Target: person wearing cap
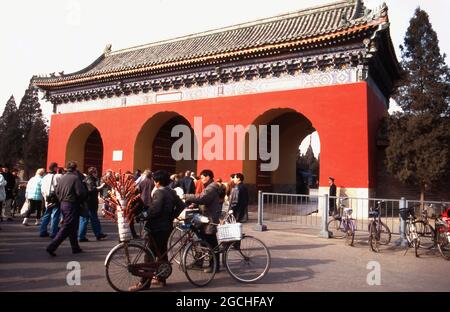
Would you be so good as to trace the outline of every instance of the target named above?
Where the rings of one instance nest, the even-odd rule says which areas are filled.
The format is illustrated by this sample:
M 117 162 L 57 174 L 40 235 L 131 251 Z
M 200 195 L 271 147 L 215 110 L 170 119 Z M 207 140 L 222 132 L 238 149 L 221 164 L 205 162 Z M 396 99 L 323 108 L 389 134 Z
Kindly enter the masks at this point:
M 329 186 L 330 184 L 329 191 L 329 197 L 330 195 L 329 202 L 329 215 L 332 216 L 337 212 L 336 209 L 336 186 L 334 182 L 336 180 L 332 177 L 329 177 Z M 330 197 L 335 197 L 333 198 Z
M 56 187 L 62 175 L 57 173 L 58 169 L 58 163 L 52 162 L 49 166 L 49 171 L 44 177 L 42 181 L 41 191 L 43 196 L 45 207 L 45 211 L 43 217 L 42 215 L 39 237 L 49 237 L 54 238 L 58 231 L 58 227 L 60 220 L 60 208 L 59 202 L 52 200 L 51 194 L 55 194 Z M 47 230 L 49 223 L 51 223 L 50 230 L 50 235 Z

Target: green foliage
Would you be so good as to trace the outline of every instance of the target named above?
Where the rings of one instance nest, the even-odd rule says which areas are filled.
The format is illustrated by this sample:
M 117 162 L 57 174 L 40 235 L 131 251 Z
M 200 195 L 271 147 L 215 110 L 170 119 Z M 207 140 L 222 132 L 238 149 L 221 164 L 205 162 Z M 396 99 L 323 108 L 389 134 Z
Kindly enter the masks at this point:
M 445 62 L 445 55 L 440 55 L 437 36 L 432 27 L 426 12 L 418 8 L 410 22 L 402 48 L 402 65 L 405 75 L 398 88 L 394 97 L 404 111 L 387 117 L 387 132 L 389 144 L 386 150 L 386 161 L 388 170 L 401 182 L 419 187 L 422 199 L 425 191 L 431 189 L 439 187 L 441 181 L 449 177 L 450 169 L 450 120 L 449 116 L 450 90 L 450 74 L 449 69 Z
M 20 146 L 21 136 L 18 130 L 19 123 L 18 112 L 15 100 L 12 95 L 6 104 L 3 114 L 0 118 L 0 164 L 6 164 L 11 166 L 15 166 L 19 157 L 20 153 Z
M 37 92 L 30 84 L 22 98 L 18 110 L 15 101 L 13 97 L 10 98 L 0 119 L 0 161 L 13 166 L 21 165 L 25 171 L 25 178 L 32 176 L 37 168 L 45 167 L 46 163 L 48 140 L 48 130 L 42 114 Z
M 388 170 L 400 181 L 412 185 L 417 185 L 422 192 L 438 186 L 449 174 L 450 154 L 450 124 L 447 119 L 434 116 L 428 113 L 419 115 L 407 114 L 397 114 L 389 117 L 388 122 L 389 145 L 386 150 L 387 166 Z
M 19 129 L 22 138 L 21 147 L 21 154 L 25 172 L 25 176 L 29 177 L 32 176 L 35 170 L 40 167 L 45 167 L 46 157 L 47 153 L 48 131 L 44 121 L 38 97 L 37 90 L 30 84 L 23 97 L 19 106 L 18 112 L 19 118 Z
M 439 41 L 435 32 L 432 27 L 427 13 L 419 8 L 417 8 L 413 17 L 410 21 L 410 25 L 404 39 L 404 45 L 400 46 L 402 53 L 402 60 L 401 64 L 405 74 L 404 79 L 396 92 L 395 99 L 404 112 L 413 114 L 429 112 L 434 115 L 449 116 L 450 90 L 450 72 L 448 67 L 445 62 L 445 54 L 441 55 L 439 47 Z

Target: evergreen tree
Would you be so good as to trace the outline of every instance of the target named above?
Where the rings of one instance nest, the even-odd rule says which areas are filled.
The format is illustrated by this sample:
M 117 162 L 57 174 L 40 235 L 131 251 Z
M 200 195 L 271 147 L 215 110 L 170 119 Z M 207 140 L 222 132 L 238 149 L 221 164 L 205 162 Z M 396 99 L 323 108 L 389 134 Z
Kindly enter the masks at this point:
M 23 161 L 25 165 L 25 172 L 28 176 L 32 176 L 37 168 L 45 168 L 46 161 L 47 157 L 48 137 L 48 130 L 46 124 L 42 118 L 36 120 L 32 125 L 30 132 L 27 137 L 27 139 L 24 143 L 23 154 Z
M 394 96 L 403 111 L 387 117 L 387 124 L 389 145 L 386 150 L 387 169 L 401 182 L 417 186 L 422 202 L 426 191 L 439 186 L 440 182 L 447 177 L 450 171 L 450 121 L 449 117 L 450 87 L 450 73 L 448 67 L 445 63 L 445 55 L 441 55 L 436 34 L 432 27 L 427 13 L 419 8 L 417 8 L 408 28 L 404 41 L 404 46 L 401 46 L 402 56 L 401 64 L 404 71 L 404 77 Z
M 441 56 L 437 34 L 433 29 L 427 13 L 419 8 L 417 8 L 413 17 L 410 21 L 410 24 L 404 39 L 404 45 L 400 46 L 402 54 L 402 60 L 401 64 L 404 71 L 405 77 L 397 91 L 395 99 L 405 113 L 419 114 L 428 112 L 435 116 L 449 115 L 450 87 L 450 74 L 449 69 L 445 62 L 445 54 Z
M 48 135 L 45 121 L 43 117 L 42 112 L 38 98 L 37 90 L 30 84 L 23 97 L 19 106 L 18 112 L 19 118 L 19 127 L 22 140 L 21 153 L 25 171 L 25 176 L 30 177 L 38 167 L 45 167 L 47 148 Z
M 6 105 L 2 115 L 0 118 L 0 163 L 5 164 L 12 166 L 16 165 L 19 159 L 20 154 L 21 140 L 21 136 L 19 130 L 19 124 L 18 113 L 16 104 L 15 100 L 12 95 L 6 104 Z

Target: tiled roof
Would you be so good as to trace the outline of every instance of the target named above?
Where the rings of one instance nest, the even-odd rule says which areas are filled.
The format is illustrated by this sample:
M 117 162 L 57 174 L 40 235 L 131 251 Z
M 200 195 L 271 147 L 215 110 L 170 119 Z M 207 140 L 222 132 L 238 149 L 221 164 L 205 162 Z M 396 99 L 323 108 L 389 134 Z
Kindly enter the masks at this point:
M 150 69 L 166 67 L 173 67 L 195 61 L 208 60 L 212 58 L 219 58 L 237 53 L 275 47 L 280 44 L 304 41 L 311 42 L 314 38 L 323 37 L 329 34 L 343 35 L 364 29 L 369 25 L 375 25 L 374 21 L 375 15 L 366 10 L 361 0 L 344 0 L 325 5 L 234 26 L 174 39 L 112 52 L 107 48 L 104 53 L 92 64 L 79 72 L 55 77 L 34 78 L 35 85 L 42 87 L 54 87 L 118 76 L 135 72 L 144 72 Z

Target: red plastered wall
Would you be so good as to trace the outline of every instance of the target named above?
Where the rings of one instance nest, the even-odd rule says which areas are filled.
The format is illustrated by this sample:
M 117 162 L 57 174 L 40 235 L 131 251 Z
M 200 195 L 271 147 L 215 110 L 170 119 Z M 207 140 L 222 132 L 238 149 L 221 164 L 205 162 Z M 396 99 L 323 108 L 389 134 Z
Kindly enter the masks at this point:
M 241 124 L 245 126 L 252 124 L 257 117 L 272 109 L 281 108 L 295 110 L 309 119 L 319 134 L 321 146 L 320 181 L 321 186 L 327 186 L 327 176 L 335 176 L 338 186 L 364 188 L 368 188 L 374 178 L 369 161 L 374 150 L 368 139 L 374 136 L 375 124 L 367 120 L 381 112 L 378 104 L 369 94 L 366 82 L 352 84 L 249 95 L 170 103 L 148 105 L 79 113 L 57 114 L 52 116 L 49 141 L 48 162 L 55 161 L 61 164 L 65 162 L 66 144 L 71 134 L 80 124 L 90 123 L 100 131 L 104 146 L 103 168 L 129 170 L 133 170 L 133 155 L 136 138 L 143 125 L 156 113 L 164 111 L 173 111 L 183 116 L 193 125 L 195 115 L 203 118 L 203 128 L 209 124 L 217 124 L 225 129 L 225 125 Z M 228 177 L 230 173 L 242 171 L 242 161 L 236 160 L 211 161 L 199 160 L 197 165 L 198 171 L 207 168 L 212 169 L 216 176 Z M 123 160 L 119 162 L 112 162 L 112 154 L 114 150 L 123 150 Z M 368 111 L 368 104 L 376 103 L 376 109 Z M 209 139 L 203 138 L 204 143 Z

